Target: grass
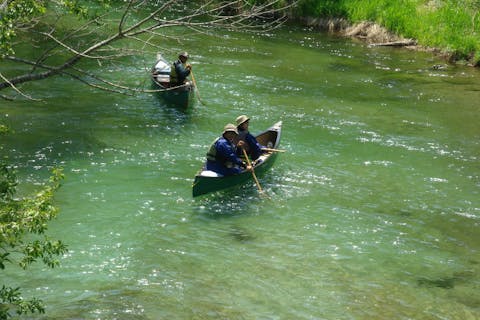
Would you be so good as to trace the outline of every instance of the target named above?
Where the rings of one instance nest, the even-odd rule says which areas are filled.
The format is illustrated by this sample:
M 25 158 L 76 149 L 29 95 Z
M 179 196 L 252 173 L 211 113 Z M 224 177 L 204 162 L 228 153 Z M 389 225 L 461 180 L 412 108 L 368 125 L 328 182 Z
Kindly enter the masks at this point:
M 364 21 L 373 21 L 393 32 L 407 38 L 416 38 L 420 45 L 438 48 L 450 54 L 453 60 L 469 60 L 474 64 L 480 67 L 480 0 L 394 0 L 301 0 L 298 7 L 300 16 L 333 17 L 344 17 L 354 23 Z

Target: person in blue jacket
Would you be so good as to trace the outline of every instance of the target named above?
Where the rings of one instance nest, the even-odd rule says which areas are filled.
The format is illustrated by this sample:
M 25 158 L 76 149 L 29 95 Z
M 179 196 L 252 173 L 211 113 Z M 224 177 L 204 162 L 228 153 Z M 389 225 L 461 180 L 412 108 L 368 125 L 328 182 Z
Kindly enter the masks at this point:
M 254 161 L 258 159 L 263 152 L 263 147 L 249 131 L 249 122 L 250 118 L 245 115 L 241 115 L 236 118 L 237 129 L 238 131 L 237 142 L 237 146 L 241 148 L 245 148 L 247 152 Z
M 190 75 L 191 71 L 191 65 L 186 63 L 189 57 L 187 52 L 183 52 L 178 55 L 178 60 L 174 62 L 173 63 L 170 74 L 170 85 L 171 87 L 184 85 L 186 81 L 186 78 Z
M 251 171 L 251 167 L 246 165 L 236 154 L 236 148 L 234 141 L 238 133 L 236 126 L 232 124 L 227 124 L 224 128 L 223 134 L 213 142 L 207 154 L 206 169 L 213 171 L 225 176 L 236 174 L 242 172 L 244 168 Z

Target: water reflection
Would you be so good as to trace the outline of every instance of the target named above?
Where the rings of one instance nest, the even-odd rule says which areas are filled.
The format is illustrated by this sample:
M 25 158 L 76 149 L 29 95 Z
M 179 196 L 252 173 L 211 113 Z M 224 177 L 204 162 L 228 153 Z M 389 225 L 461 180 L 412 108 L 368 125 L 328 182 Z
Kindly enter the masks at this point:
M 255 208 L 259 201 L 263 200 L 259 195 L 258 190 L 255 189 L 255 185 L 250 184 L 247 186 L 234 187 L 228 190 L 221 191 L 200 197 L 200 199 L 194 201 L 195 204 L 194 209 L 194 213 L 202 216 L 208 219 L 220 219 L 238 215 L 252 214 L 252 209 Z

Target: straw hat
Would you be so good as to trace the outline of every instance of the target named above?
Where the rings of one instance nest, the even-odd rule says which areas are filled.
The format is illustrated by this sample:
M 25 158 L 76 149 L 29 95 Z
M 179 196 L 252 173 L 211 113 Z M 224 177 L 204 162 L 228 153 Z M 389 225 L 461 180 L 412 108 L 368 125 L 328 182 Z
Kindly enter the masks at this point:
M 242 115 L 236 118 L 237 127 L 239 126 L 250 119 L 249 117 L 245 115 Z
M 227 132 L 232 132 L 236 134 L 237 135 L 238 135 L 238 131 L 235 125 L 230 123 L 226 125 L 225 125 L 223 133 L 224 135 Z

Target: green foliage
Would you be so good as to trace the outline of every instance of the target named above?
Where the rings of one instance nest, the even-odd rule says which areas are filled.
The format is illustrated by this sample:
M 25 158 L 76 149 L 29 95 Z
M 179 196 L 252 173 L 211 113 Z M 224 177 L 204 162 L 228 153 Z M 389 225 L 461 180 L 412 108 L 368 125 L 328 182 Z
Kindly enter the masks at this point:
M 299 2 L 298 6 L 298 10 L 301 15 L 317 16 L 326 17 L 338 17 L 345 16 L 346 12 L 344 6 L 344 0 L 326 0 L 322 1 L 314 0 L 304 0 Z
M 257 5 L 274 4 L 272 5 L 276 8 L 280 8 L 288 5 L 294 1 L 295 0 L 279 0 L 275 1 L 269 0 L 248 0 L 244 1 L 246 2 L 250 5 L 254 5 L 259 6 Z
M 60 2 L 61 6 L 69 13 L 79 17 L 87 19 L 88 18 L 92 18 L 98 16 L 98 10 L 102 9 L 106 9 L 110 8 L 110 5 L 116 1 L 114 0 L 92 0 L 88 1 L 70 0 L 62 0 Z
M 420 26 L 418 36 L 429 45 L 434 46 L 446 47 L 450 51 L 456 54 L 459 58 L 463 58 L 475 51 L 480 51 L 480 38 L 478 35 L 480 31 L 478 20 L 478 5 L 471 1 L 463 1 L 462 5 L 456 2 L 450 1 L 445 1 L 442 6 L 434 8 L 430 8 L 424 11 L 425 20 Z M 477 12 L 474 14 L 474 9 Z
M 102 10 L 107 9 L 114 0 L 94 0 L 88 1 L 71 0 L 51 1 L 29 0 L 3 0 L 4 7 L 0 1 L 0 57 L 14 53 L 12 43 L 20 30 L 27 30 L 36 25 L 40 17 L 49 11 L 57 10 L 62 11 L 66 14 L 71 14 L 78 17 L 85 18 L 92 18 L 99 14 L 98 10 Z
M 395 1 L 381 0 L 377 1 L 369 0 L 352 0 L 346 5 L 349 19 L 354 22 L 364 21 L 366 20 L 375 22 L 400 35 L 407 37 L 412 37 L 412 34 L 418 29 L 419 23 L 423 18 L 419 16 L 417 8 L 420 2 L 415 0 L 405 0 Z
M 40 300 L 34 298 L 29 301 L 25 301 L 21 296 L 20 288 L 12 288 L 4 286 L 0 289 L 0 319 L 7 319 L 11 317 L 11 315 L 9 312 L 9 306 L 16 305 L 16 313 L 19 315 L 30 313 L 45 313 L 45 310 Z
M 298 6 L 300 15 L 307 16 L 330 16 L 334 15 L 348 18 L 351 22 L 369 21 L 376 22 L 394 32 L 405 37 L 417 39 L 421 45 L 443 48 L 453 54 L 455 58 L 464 58 L 474 56 L 473 62 L 479 64 L 478 53 L 480 49 L 480 0 L 439 0 L 435 1 L 413 0 L 401 0 L 397 1 L 381 0 L 341 0 L 337 1 L 321 0 L 301 0 Z
M 8 166 L 4 165 L 0 165 L 0 177 L 3 177 L 0 181 L 0 201 L 4 203 L 6 202 L 10 202 L 13 200 L 13 196 L 15 192 L 15 188 L 17 184 L 16 178 L 14 174 L 10 168 Z
M 56 217 L 58 210 L 53 203 L 54 191 L 58 189 L 63 175 L 61 170 L 55 169 L 49 181 L 41 190 L 32 196 L 19 199 L 15 198 L 17 182 L 15 172 L 4 163 L 0 163 L 0 270 L 4 269 L 9 265 L 16 264 L 24 269 L 34 262 L 39 260 L 48 266 L 53 268 L 59 264 L 57 257 L 68 251 L 66 247 L 61 241 L 52 241 L 44 235 L 47 229 L 47 222 Z M 19 288 L 13 288 L 3 285 L 0 291 L 0 319 L 7 319 L 12 317 L 12 310 L 19 315 L 27 313 L 44 312 L 44 308 L 40 300 L 34 298 L 30 300 L 23 299 Z
M 17 0 L 9 1 L 7 0 L 3 3 L 4 7 L 0 9 L 0 56 L 13 53 L 11 42 L 15 37 L 17 32 L 17 28 L 24 27 L 27 23 L 31 22 L 32 18 L 40 14 L 44 13 L 46 9 L 42 1 L 34 0 Z
M 480 51 L 476 51 L 472 60 L 473 61 L 474 61 L 476 67 L 480 67 Z

